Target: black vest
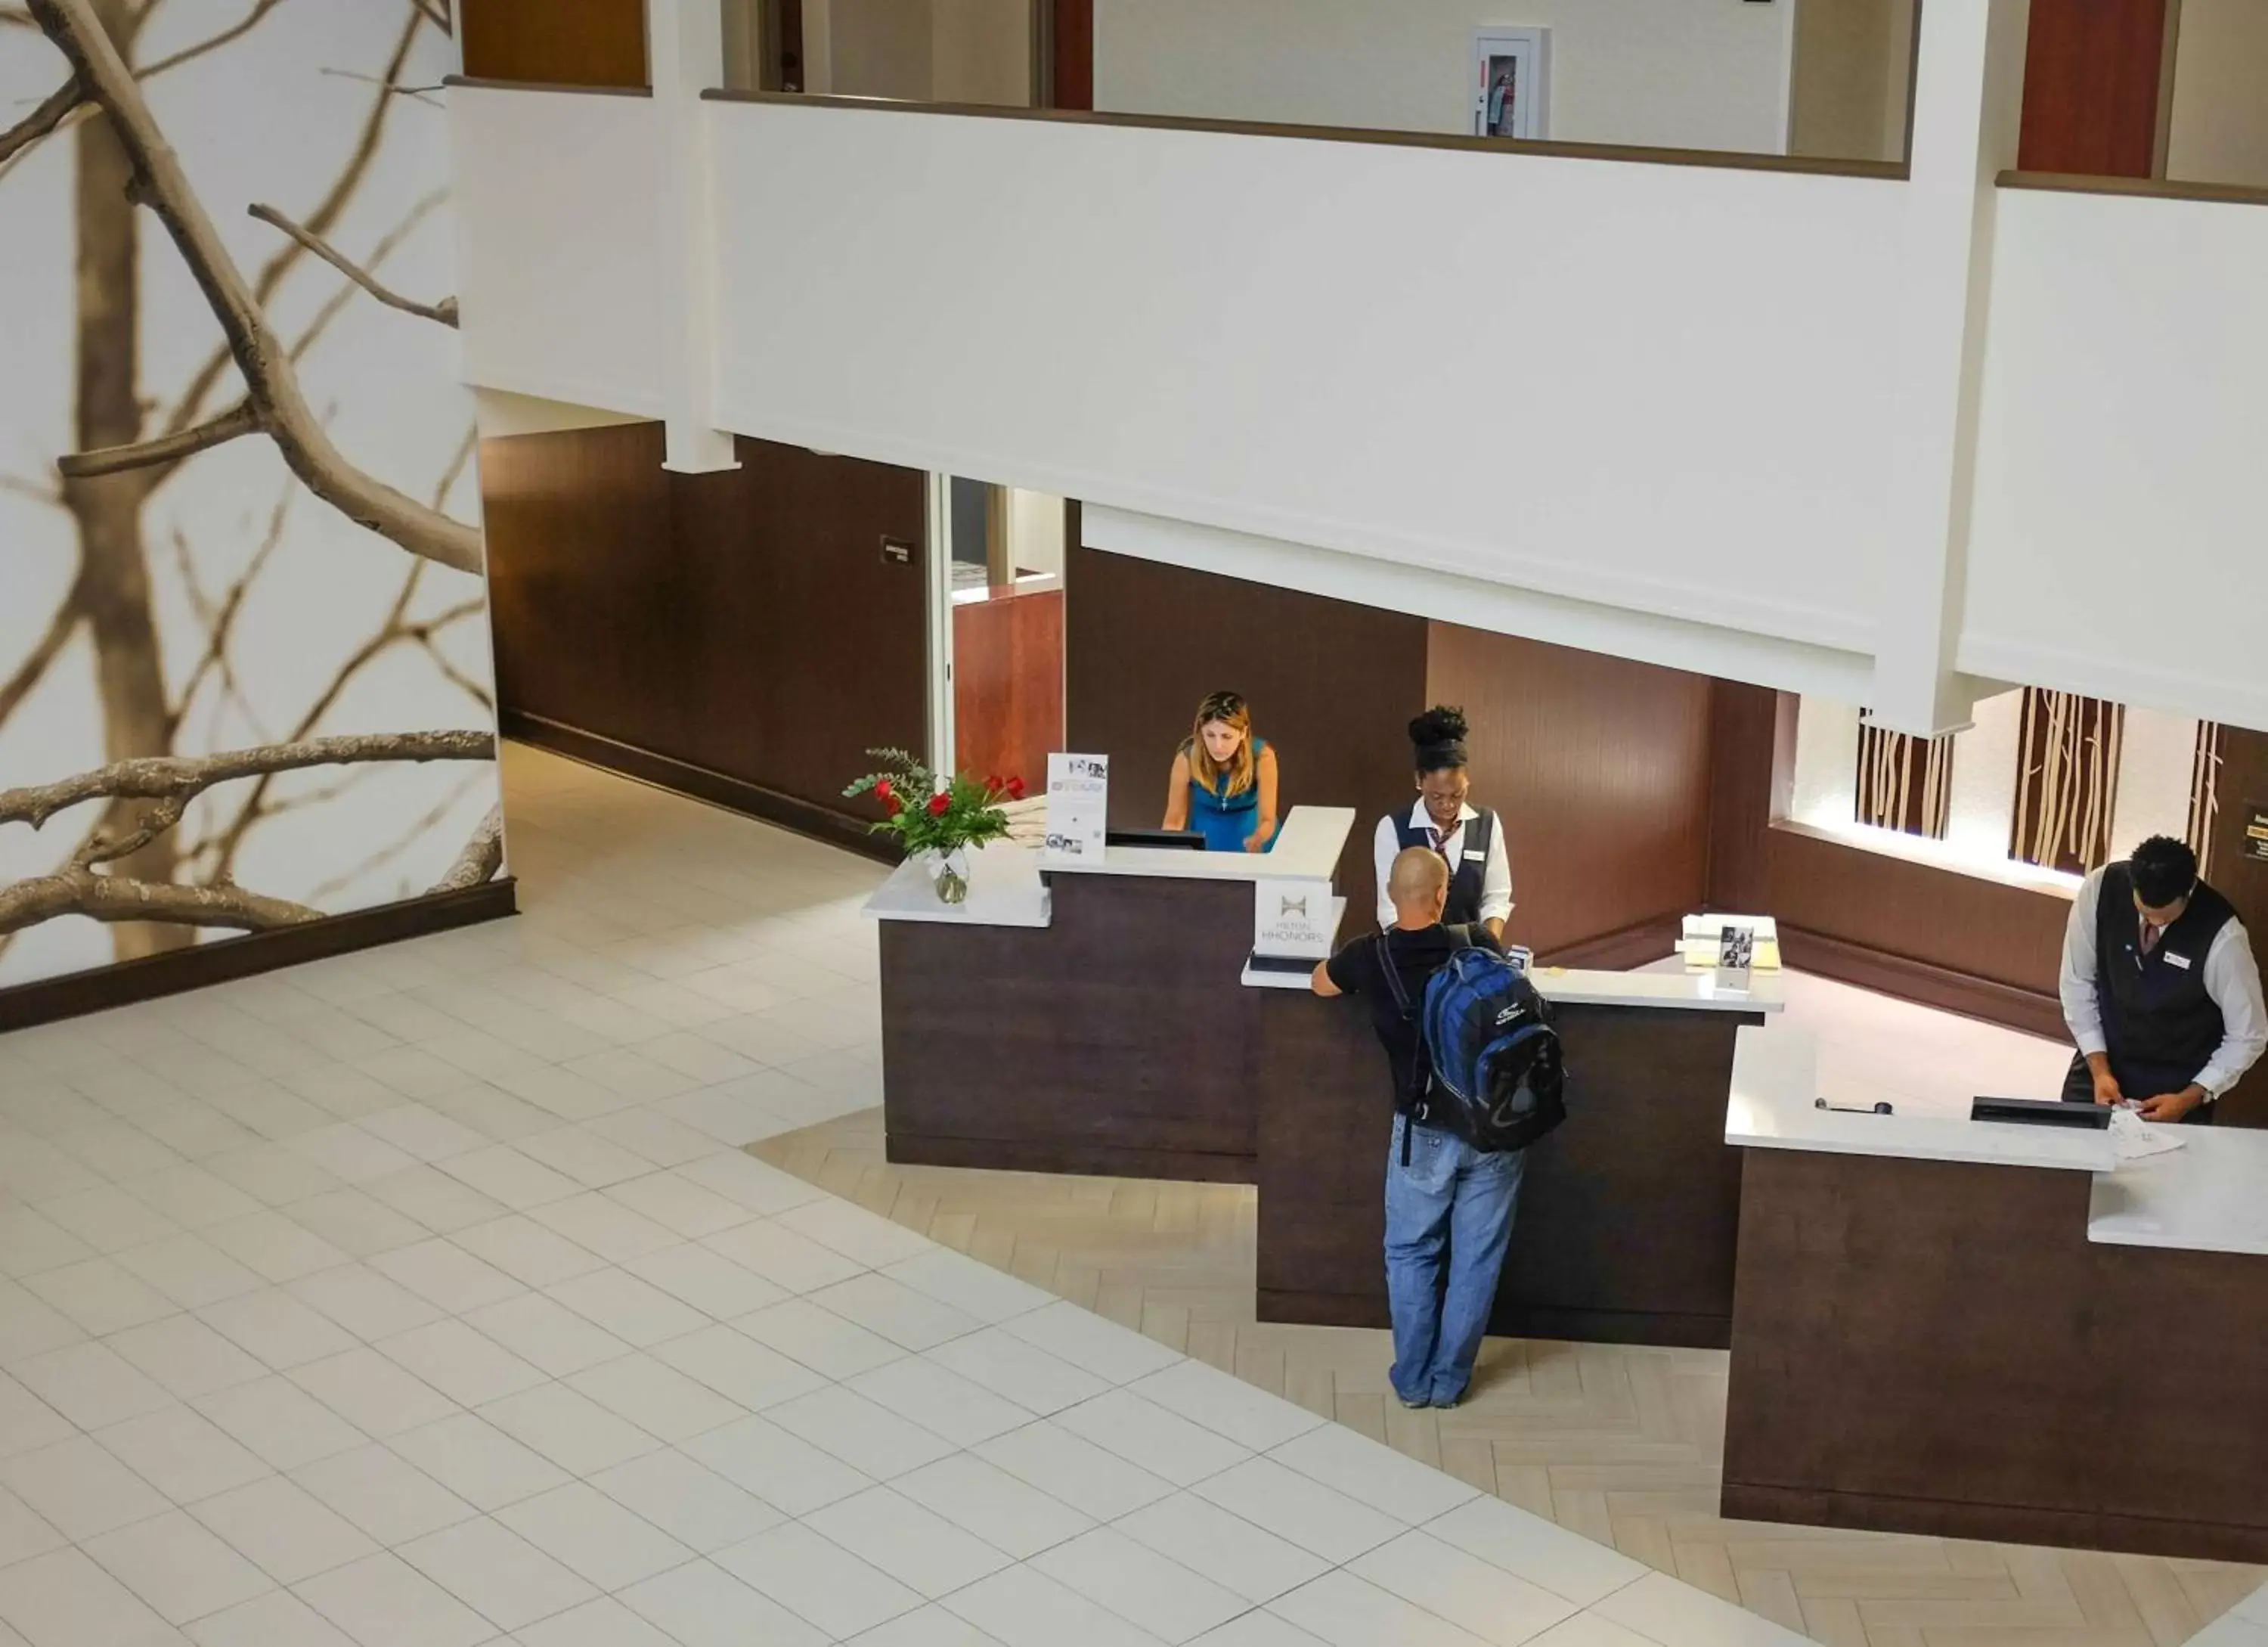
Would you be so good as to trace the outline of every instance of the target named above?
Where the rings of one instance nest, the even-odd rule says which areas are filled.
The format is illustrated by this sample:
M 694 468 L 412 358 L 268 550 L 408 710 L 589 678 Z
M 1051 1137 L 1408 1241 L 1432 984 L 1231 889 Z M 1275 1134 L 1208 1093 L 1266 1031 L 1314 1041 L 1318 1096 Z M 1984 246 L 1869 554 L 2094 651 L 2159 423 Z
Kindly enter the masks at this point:
M 2197 883 L 2183 915 L 2162 932 L 2150 955 L 2143 956 L 2130 867 L 2123 861 L 2107 867 L 2101 883 L 2096 917 L 2097 987 L 2108 1053 L 2123 1089 L 2134 1097 L 2174 1090 L 2191 1082 L 2213 1056 L 2226 1034 L 2223 1016 L 2206 991 L 2204 976 L 2207 955 L 2220 931 L 2235 914 L 2228 900 L 2202 882 Z
M 1481 808 L 1476 816 L 1464 823 L 1462 860 L 1450 865 L 1451 879 L 1442 922 L 1452 927 L 1478 923 L 1487 862 L 1497 822 L 1494 813 Z M 1434 846 L 1430 822 L 1412 824 L 1409 813 L 1401 813 L 1394 819 L 1401 849 Z

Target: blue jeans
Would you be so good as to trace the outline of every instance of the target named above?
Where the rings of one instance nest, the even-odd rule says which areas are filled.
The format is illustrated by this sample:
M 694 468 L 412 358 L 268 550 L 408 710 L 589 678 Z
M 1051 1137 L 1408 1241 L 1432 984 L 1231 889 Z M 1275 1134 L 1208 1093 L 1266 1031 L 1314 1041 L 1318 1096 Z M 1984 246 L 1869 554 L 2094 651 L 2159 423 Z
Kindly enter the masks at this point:
M 1385 1259 L 1395 1356 L 1389 1377 L 1400 1399 L 1416 1404 L 1448 1405 L 1462 1398 L 1469 1382 L 1507 1248 L 1525 1154 L 1484 1154 L 1450 1134 L 1422 1126 L 1410 1131 L 1410 1164 L 1402 1163 L 1406 1117 L 1395 1117 L 1387 1172 Z

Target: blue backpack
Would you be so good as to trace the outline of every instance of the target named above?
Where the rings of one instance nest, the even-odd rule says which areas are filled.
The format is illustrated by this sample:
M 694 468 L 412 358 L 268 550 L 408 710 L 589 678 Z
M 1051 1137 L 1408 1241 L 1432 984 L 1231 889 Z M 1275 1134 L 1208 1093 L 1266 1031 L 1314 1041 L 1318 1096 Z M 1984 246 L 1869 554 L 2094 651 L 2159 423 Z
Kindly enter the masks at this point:
M 1485 1153 L 1522 1150 L 1565 1119 L 1564 1060 L 1560 1040 L 1551 1024 L 1550 1007 L 1523 972 L 1497 951 L 1469 944 L 1457 949 L 1428 982 L 1418 1025 L 1427 1068 L 1404 1104 L 1412 1121 L 1449 1131 Z M 1380 961 L 1398 1008 L 1409 1018 L 1412 1008 L 1381 934 Z

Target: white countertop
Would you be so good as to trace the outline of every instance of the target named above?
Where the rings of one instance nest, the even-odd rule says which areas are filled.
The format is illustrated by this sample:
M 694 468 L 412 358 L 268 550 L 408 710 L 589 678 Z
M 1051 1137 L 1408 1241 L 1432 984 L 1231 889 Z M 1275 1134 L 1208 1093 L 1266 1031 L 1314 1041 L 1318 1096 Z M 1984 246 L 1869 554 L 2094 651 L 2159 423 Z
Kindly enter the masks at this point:
M 940 901 L 923 865 L 912 860 L 902 862 L 862 908 L 871 919 L 959 925 L 1043 928 L 1051 923 L 1050 894 L 1038 874 L 1038 849 L 1001 839 L 970 852 L 970 887 L 966 902 L 952 906 Z
M 2176 1126 L 2169 1129 L 2184 1146 L 2177 1150 L 2120 1163 L 2116 1172 L 2097 1177 L 2090 1197 L 2089 1240 L 2116 1244 L 2268 1256 L 2268 1131 L 2222 1126 Z
M 1971 1120 L 1963 1111 L 1905 1105 L 1889 1116 L 1818 1110 L 1817 1045 L 1808 1032 L 1781 1027 L 1744 1026 L 1738 1031 L 1725 1136 L 1734 1146 L 2109 1173 L 2116 1160 L 2108 1132 Z
M 1530 974 L 1539 992 L 1554 1003 L 1776 1014 L 1786 1006 L 1782 973 L 1752 971 L 1748 990 L 1737 993 L 1719 986 L 1714 971 L 1691 972 L 1616 971 L 1536 966 Z
M 1265 853 L 1219 853 L 1157 847 L 1108 846 L 1100 861 L 1045 864 L 1048 873 L 1219 880 L 1331 879 L 1357 815 L 1351 808 L 1302 806 L 1293 808 L 1285 819 L 1272 850 Z

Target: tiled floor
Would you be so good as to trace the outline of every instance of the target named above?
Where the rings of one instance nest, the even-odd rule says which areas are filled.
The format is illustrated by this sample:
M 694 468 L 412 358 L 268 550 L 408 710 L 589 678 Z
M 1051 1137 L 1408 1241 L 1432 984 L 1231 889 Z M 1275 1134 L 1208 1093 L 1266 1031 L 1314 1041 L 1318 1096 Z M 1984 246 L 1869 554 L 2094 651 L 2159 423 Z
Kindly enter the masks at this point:
M 1049 1647 L 1203 1642 L 1219 1647 L 1420 1647 L 1534 1642 L 1554 1647 L 1737 1647 L 1797 1639 L 1750 1614 L 780 1172 L 738 1147 L 877 1102 L 874 940 L 855 910 L 878 872 L 835 853 L 518 749 L 506 760 L 512 850 L 526 917 L 0 1040 L 0 1647 Z

